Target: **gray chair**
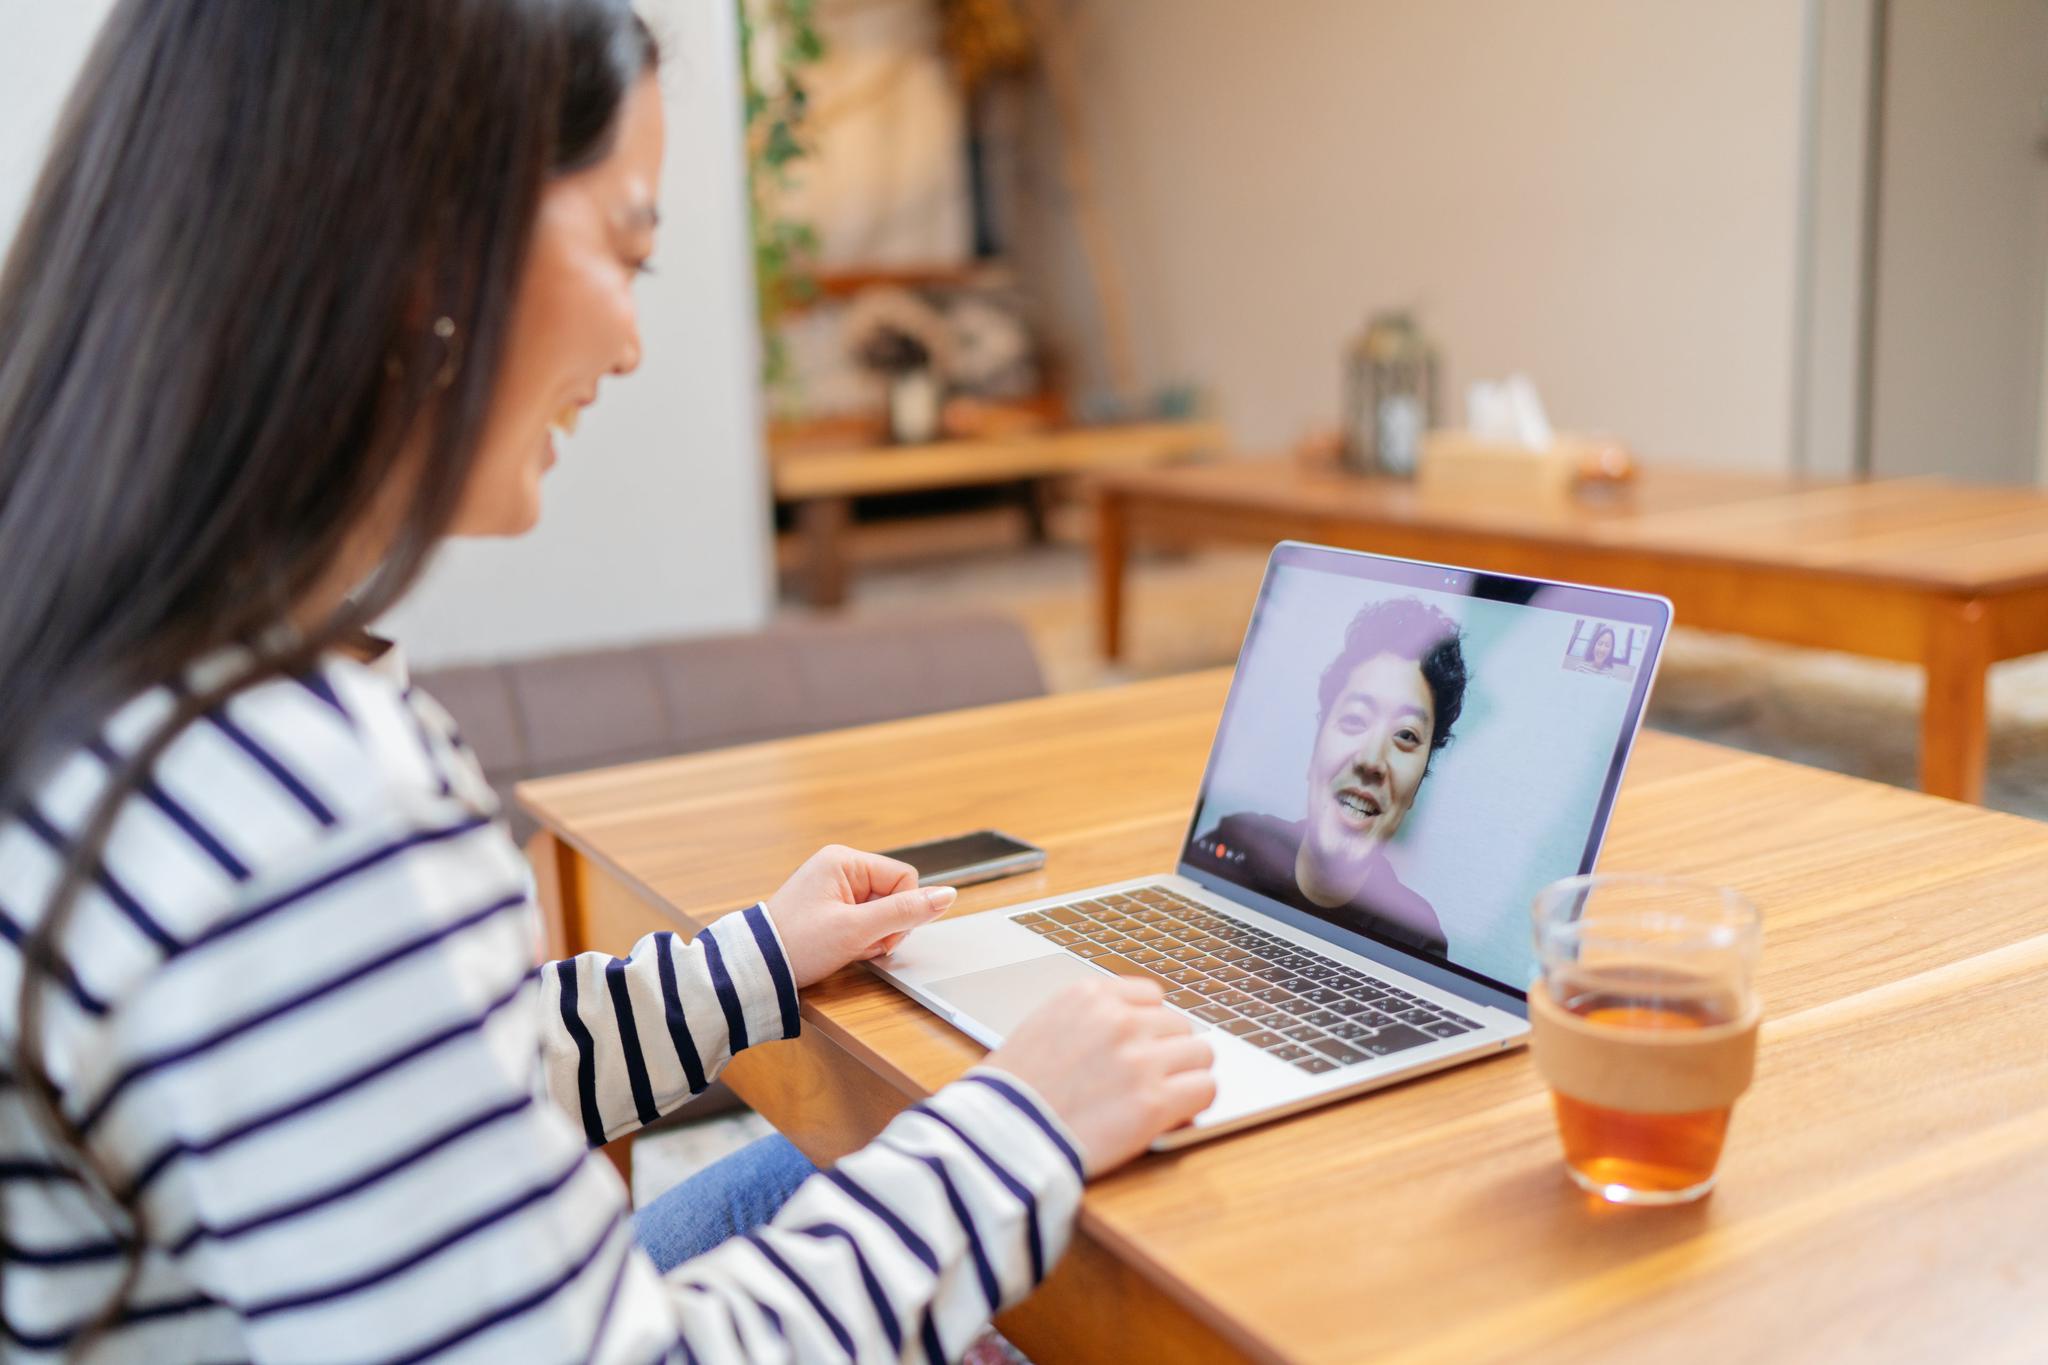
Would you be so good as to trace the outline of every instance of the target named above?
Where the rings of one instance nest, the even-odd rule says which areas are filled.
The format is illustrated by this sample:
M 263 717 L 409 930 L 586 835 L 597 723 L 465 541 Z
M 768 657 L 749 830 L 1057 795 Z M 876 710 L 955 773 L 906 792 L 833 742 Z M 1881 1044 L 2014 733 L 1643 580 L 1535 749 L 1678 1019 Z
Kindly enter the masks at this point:
M 1043 677 L 1026 631 L 1009 617 L 977 615 L 881 622 L 828 622 L 779 625 L 767 630 L 421 672 L 416 681 L 451 713 L 505 805 L 515 838 L 524 844 L 535 825 L 510 799 L 513 784 L 528 779 L 1044 694 Z

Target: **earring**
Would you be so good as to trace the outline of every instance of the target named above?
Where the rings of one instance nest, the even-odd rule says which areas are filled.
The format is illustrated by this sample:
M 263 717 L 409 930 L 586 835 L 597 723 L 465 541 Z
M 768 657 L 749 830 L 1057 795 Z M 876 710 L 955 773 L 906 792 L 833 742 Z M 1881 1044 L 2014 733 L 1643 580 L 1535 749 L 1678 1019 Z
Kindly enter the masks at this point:
M 461 348 L 456 340 L 456 325 L 451 317 L 444 315 L 435 320 L 432 326 L 433 334 L 442 341 L 444 350 L 444 361 L 435 378 L 435 387 L 442 389 L 450 387 L 454 381 Z

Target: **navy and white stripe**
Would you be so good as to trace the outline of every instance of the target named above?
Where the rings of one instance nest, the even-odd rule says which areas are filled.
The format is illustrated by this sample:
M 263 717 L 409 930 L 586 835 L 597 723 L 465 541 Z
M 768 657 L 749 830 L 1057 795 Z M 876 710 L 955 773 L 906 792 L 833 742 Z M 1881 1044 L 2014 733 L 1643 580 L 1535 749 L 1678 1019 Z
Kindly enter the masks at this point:
M 694 939 L 651 933 L 620 958 L 594 953 L 536 969 L 528 870 L 495 821 L 489 788 L 443 712 L 389 669 L 335 659 L 308 676 L 251 688 L 181 734 L 118 814 L 105 861 L 66 932 L 71 976 L 50 994 L 45 1053 L 68 1115 L 147 1212 L 149 1239 L 130 1309 L 96 1360 L 266 1359 L 923 1360 L 957 1355 L 995 1312 L 1028 1292 L 1064 1248 L 1080 1193 L 1081 1155 L 1047 1108 L 1014 1078 L 983 1069 L 901 1114 L 875 1142 L 803 1186 L 774 1223 L 660 1278 L 633 1239 L 622 1188 L 593 1146 L 647 1123 L 706 1086 L 741 1047 L 791 1038 L 801 1027 L 795 984 L 774 922 L 761 904 L 727 915 Z M 55 1359 L 119 1278 L 122 1229 L 31 1122 L 21 1088 L 0 1074 L 0 1356 Z M 21 938 L 106 779 L 176 701 L 162 688 L 135 699 L 0 821 L 0 1001 L 15 999 Z M 185 685 L 203 688 L 233 656 L 198 667 Z

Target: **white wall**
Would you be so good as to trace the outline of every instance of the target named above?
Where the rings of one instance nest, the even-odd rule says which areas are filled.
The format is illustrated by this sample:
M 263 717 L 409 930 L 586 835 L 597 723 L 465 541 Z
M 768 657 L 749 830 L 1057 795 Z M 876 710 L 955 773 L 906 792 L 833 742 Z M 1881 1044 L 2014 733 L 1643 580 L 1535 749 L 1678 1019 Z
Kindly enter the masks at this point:
M 649 0 L 642 7 L 665 45 L 668 136 L 658 273 L 640 284 L 645 360 L 637 376 L 611 381 L 549 478 L 542 526 L 521 541 L 451 545 L 419 592 L 388 623 L 419 662 L 513 657 L 552 650 L 762 624 L 771 606 L 771 565 L 760 429 L 732 5 Z M 111 0 L 65 0 L 61 3 L 7 4 L 0 58 L 0 236 L 10 237 L 41 161 L 54 117 Z
M 1100 183 L 1132 289 L 1141 371 L 1150 383 L 1189 378 L 1212 385 L 1242 444 L 1270 450 L 1337 416 L 1340 349 L 1374 307 L 1415 306 L 1445 354 L 1449 418 L 1461 414 L 1463 382 L 1523 368 L 1539 382 L 1561 428 L 1616 432 L 1647 453 L 1769 469 L 1789 463 L 1800 176 L 1802 12 L 1791 0 L 1644 3 L 1630 0 L 1089 0 L 1081 42 Z M 1074 252 L 1056 176 L 1042 168 L 1032 178 L 1043 220 L 1024 245 L 1031 262 L 1075 283 L 1061 311 L 1080 318 L 1086 272 Z
M 114 0 L 68 0 L 64 3 L 8 3 L 0 20 L 0 112 L 0 248 L 10 241 L 39 171 L 56 116 L 92 40 Z

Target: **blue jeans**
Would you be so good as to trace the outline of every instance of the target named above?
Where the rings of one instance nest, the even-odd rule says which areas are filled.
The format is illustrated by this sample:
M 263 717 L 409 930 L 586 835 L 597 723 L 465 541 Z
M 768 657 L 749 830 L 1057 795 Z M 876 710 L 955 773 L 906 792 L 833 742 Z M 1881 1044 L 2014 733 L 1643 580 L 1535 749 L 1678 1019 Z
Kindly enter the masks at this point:
M 662 1273 L 732 1238 L 769 1222 L 816 1168 L 784 1136 L 772 1135 L 757 1140 L 677 1184 L 634 1214 L 635 1235 Z

